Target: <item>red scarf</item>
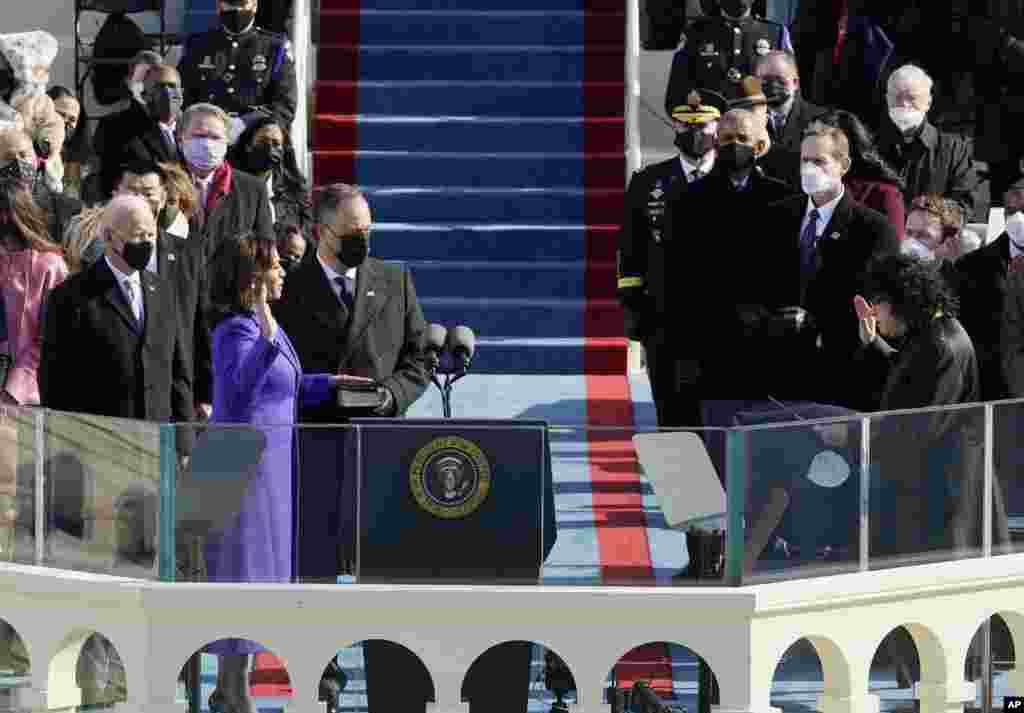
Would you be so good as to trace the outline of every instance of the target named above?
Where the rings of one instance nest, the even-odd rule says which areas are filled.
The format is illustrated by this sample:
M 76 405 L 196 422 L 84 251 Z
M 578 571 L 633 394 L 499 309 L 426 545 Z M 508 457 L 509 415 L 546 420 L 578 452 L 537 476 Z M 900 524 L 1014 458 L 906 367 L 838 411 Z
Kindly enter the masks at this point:
M 214 172 L 204 209 L 206 214 L 210 213 L 221 197 L 227 194 L 231 191 L 232 181 L 232 170 L 229 162 L 223 161 L 221 165 Z

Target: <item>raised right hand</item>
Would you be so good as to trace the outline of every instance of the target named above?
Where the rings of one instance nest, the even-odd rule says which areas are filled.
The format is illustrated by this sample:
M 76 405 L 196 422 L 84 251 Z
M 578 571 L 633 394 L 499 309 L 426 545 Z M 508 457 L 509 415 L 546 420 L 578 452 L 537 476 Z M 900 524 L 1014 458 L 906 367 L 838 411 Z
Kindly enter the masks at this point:
M 861 342 L 866 345 L 871 344 L 877 336 L 877 318 L 874 307 L 867 302 L 861 295 L 854 296 L 854 305 L 858 320 L 859 334 Z

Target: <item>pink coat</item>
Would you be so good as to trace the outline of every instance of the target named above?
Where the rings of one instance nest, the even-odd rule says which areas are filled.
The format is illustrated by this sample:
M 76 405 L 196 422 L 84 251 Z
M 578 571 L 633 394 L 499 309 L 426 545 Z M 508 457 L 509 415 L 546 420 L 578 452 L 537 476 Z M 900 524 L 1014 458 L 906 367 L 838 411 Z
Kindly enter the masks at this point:
M 20 404 L 38 404 L 40 400 L 37 377 L 42 339 L 42 311 L 50 291 L 64 281 L 69 273 L 63 258 L 59 253 L 27 249 L 12 253 L 0 252 L 0 292 L 3 298 L 7 328 L 6 343 L 0 338 L 0 350 L 5 349 L 13 356 L 13 364 L 8 374 L 5 391 Z

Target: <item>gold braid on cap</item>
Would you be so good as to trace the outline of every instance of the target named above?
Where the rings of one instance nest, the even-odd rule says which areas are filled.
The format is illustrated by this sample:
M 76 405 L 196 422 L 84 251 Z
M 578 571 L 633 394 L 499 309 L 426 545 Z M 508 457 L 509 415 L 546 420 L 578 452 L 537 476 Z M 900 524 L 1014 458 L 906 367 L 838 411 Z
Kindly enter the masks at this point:
M 701 104 L 702 98 L 698 91 L 692 90 L 687 98 L 687 104 L 678 106 L 673 109 L 672 118 L 677 121 L 688 124 L 701 123 L 717 120 L 720 118 L 721 114 L 717 107 Z

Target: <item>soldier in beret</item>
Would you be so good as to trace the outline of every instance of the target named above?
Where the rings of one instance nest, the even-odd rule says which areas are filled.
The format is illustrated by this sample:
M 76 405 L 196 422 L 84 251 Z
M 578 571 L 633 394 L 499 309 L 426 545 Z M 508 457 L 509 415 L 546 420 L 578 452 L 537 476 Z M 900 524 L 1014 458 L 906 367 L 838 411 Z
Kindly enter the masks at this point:
M 663 217 L 670 194 L 678 202 L 685 202 L 687 187 L 711 171 L 714 164 L 718 120 L 725 108 L 725 99 L 713 91 L 691 91 L 686 103 L 673 108 L 672 115 L 679 155 L 663 162 L 651 165 L 634 174 L 627 189 L 625 218 L 618 237 L 618 296 L 626 312 L 628 337 L 644 343 L 648 370 L 657 411 L 658 422 L 660 426 L 692 425 L 697 412 L 676 411 L 675 380 L 672 364 L 661 359 L 667 323 L 665 305 L 666 268 L 664 254 Z
M 675 54 L 671 68 L 665 99 L 666 113 L 671 113 L 672 108 L 684 103 L 687 96 L 693 88 L 704 87 L 717 92 L 731 100 L 742 95 L 741 79 L 752 74 L 756 58 L 778 49 L 793 51 L 788 32 L 784 25 L 754 17 L 751 11 L 753 0 L 720 0 L 718 10 L 707 16 L 696 19 L 685 33 L 683 46 Z
M 262 116 L 270 116 L 281 126 L 290 129 L 297 108 L 297 84 L 292 46 L 287 37 L 266 31 L 256 26 L 257 0 L 217 0 L 221 26 L 191 37 L 187 41 L 183 57 L 178 67 L 184 92 L 184 106 L 203 102 L 216 104 L 234 118 L 231 140 L 237 139 L 247 124 Z

